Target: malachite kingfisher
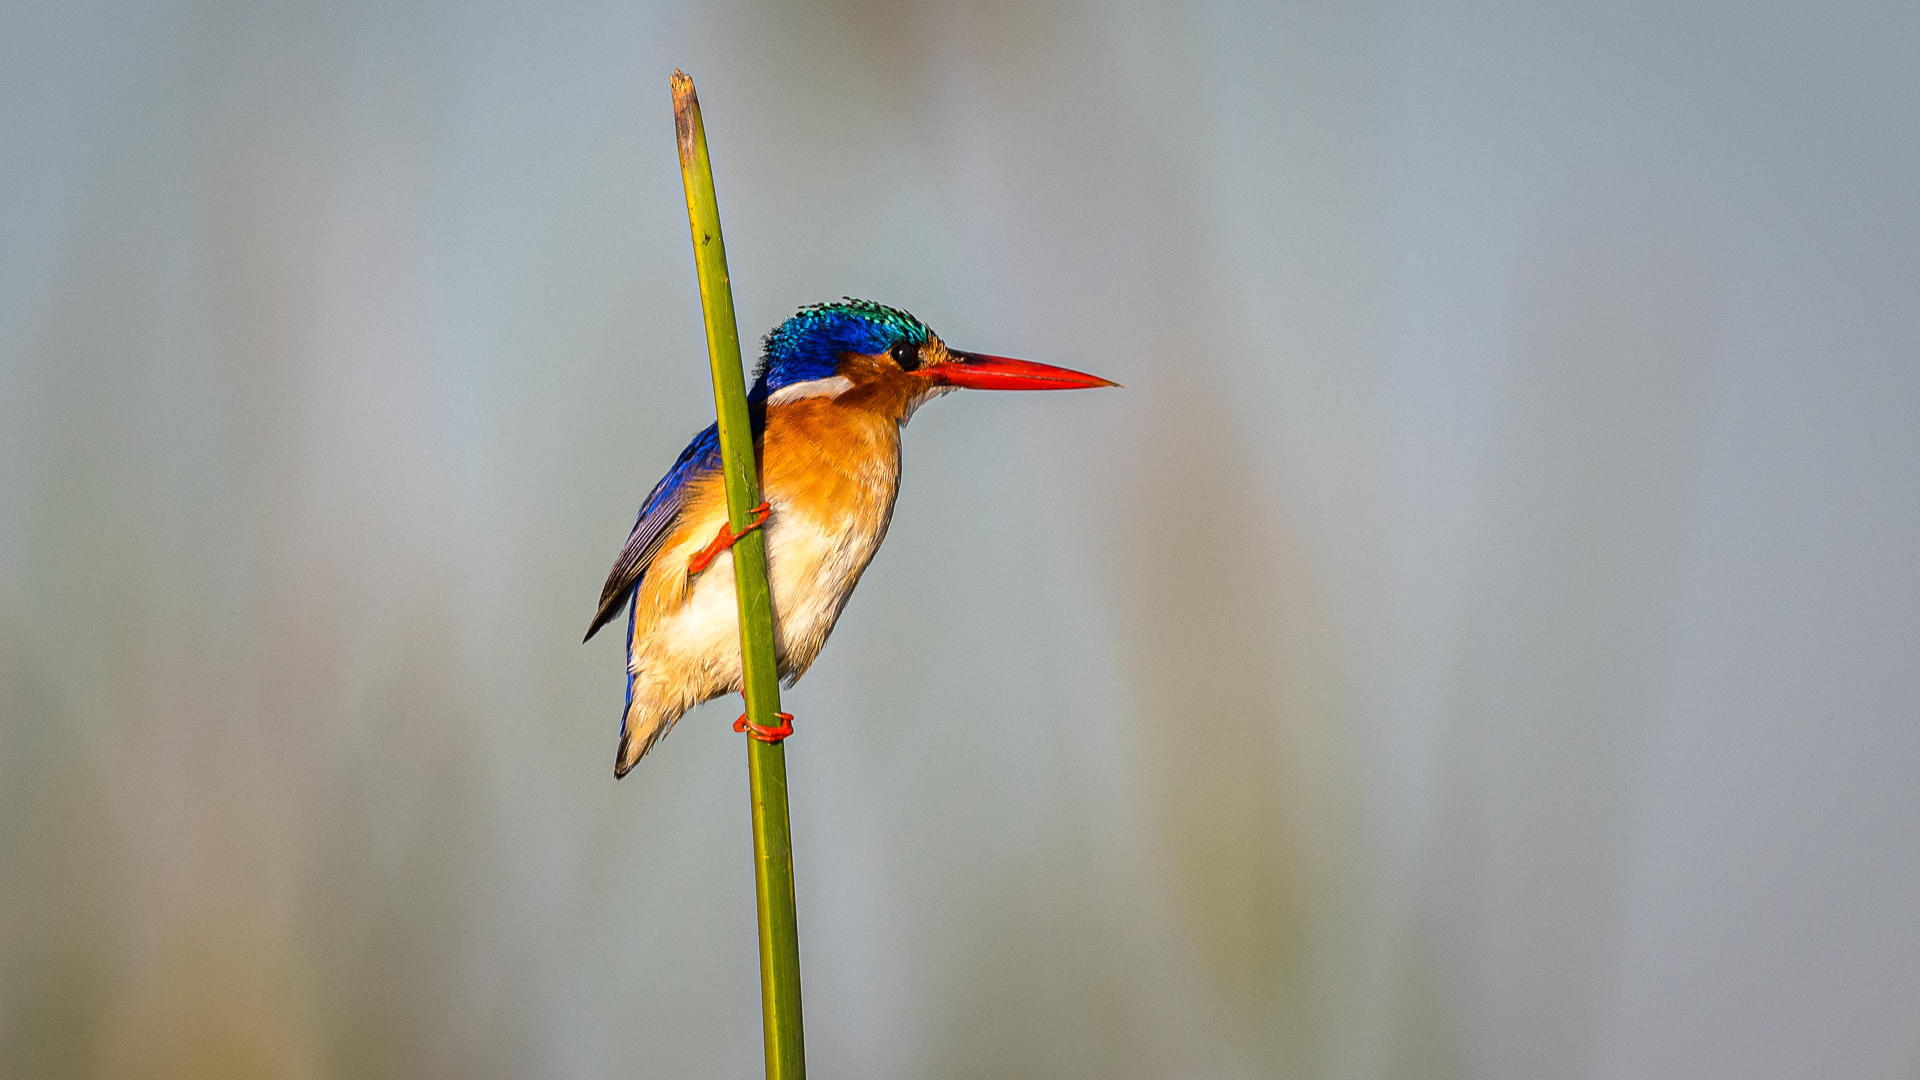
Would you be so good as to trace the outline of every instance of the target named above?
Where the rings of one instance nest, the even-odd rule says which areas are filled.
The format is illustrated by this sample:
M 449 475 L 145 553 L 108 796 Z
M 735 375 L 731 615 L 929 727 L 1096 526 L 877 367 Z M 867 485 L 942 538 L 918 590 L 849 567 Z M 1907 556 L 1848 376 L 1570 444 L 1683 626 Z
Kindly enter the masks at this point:
M 778 673 L 789 686 L 813 664 L 859 579 L 885 536 L 896 499 L 901 470 L 900 430 L 921 403 L 955 389 L 1045 390 L 1117 386 L 1097 376 L 1044 364 L 950 349 L 912 314 L 876 303 L 850 299 L 806 307 L 769 333 L 748 401 L 764 501 L 748 529 L 765 528 Z M 716 426 L 709 426 L 692 440 L 644 501 L 629 538 L 606 580 L 587 639 L 625 608 L 628 616 L 626 700 L 614 773 L 623 777 L 692 706 L 743 688 L 728 517 Z M 774 742 L 791 733 L 790 716 L 777 727 L 735 724 L 755 737 Z

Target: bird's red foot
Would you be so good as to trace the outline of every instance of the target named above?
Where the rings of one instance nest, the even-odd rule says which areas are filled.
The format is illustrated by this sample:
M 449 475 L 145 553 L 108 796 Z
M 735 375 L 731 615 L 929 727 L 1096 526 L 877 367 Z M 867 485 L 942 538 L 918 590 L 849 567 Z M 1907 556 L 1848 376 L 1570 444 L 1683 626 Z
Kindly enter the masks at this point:
M 762 527 L 770 517 L 770 503 L 763 501 L 750 511 L 755 517 L 737 534 L 733 533 L 728 522 L 722 523 L 714 539 L 688 562 L 688 577 L 702 572 L 721 552 L 730 548 L 744 535 Z
M 752 738 L 771 744 L 780 742 L 795 732 L 792 724 L 793 716 L 789 713 L 779 712 L 774 714 L 780 721 L 778 725 L 770 727 L 752 724 L 745 713 L 733 724 L 733 730 L 738 733 L 746 733 Z

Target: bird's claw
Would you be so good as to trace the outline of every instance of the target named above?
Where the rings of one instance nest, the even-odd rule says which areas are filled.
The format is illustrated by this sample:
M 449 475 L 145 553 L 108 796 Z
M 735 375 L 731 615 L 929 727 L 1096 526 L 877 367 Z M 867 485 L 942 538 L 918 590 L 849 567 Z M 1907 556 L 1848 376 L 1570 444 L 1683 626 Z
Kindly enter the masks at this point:
M 757 740 L 771 744 L 779 743 L 794 733 L 792 713 L 777 712 L 773 715 L 780 720 L 779 724 L 771 727 L 754 724 L 748 719 L 748 715 L 744 713 L 734 723 L 733 730 L 738 733 L 744 733 Z
M 770 517 L 770 503 L 763 501 L 749 511 L 754 515 L 753 519 L 736 534 L 731 529 L 729 522 L 723 522 L 713 540 L 690 560 L 688 566 L 688 576 L 691 577 L 703 571 L 721 552 L 730 548 L 744 535 L 762 527 Z

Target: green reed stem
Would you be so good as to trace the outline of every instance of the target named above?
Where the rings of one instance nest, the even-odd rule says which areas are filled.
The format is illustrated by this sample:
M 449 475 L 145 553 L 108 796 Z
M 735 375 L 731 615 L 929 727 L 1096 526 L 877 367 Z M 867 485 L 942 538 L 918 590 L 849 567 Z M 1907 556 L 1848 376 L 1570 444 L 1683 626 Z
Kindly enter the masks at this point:
M 676 70 L 671 80 L 679 153 L 705 321 L 730 522 L 736 535 L 749 523 L 760 496 L 738 334 L 711 169 L 700 110 L 691 78 Z M 784 745 L 747 738 L 757 901 L 766 1071 L 769 1080 L 799 1080 L 805 1076 L 797 924 L 794 895 Z M 745 699 L 748 718 L 757 725 L 772 726 L 780 706 L 763 529 L 743 534 L 732 550 L 739 609 Z

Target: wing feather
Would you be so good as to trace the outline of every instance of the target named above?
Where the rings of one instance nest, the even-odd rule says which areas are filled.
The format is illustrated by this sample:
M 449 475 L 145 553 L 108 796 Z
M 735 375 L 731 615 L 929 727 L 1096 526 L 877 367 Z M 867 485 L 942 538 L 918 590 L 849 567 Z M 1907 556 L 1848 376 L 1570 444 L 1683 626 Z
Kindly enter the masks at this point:
M 611 621 L 635 591 L 684 509 L 687 495 L 697 479 L 720 468 L 720 456 L 716 426 L 710 425 L 692 440 L 644 502 L 631 533 L 604 584 L 597 611 L 585 637 L 589 640 L 602 626 Z

